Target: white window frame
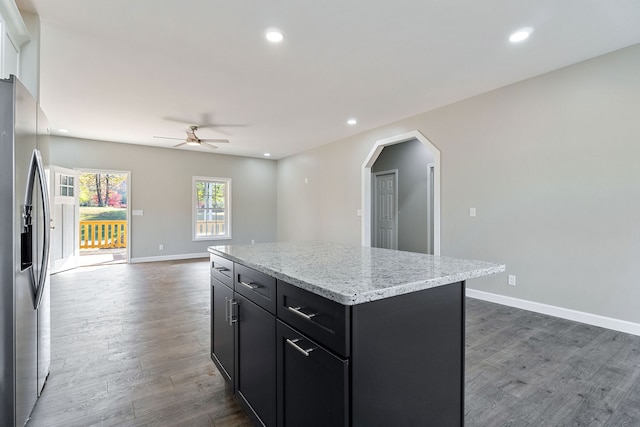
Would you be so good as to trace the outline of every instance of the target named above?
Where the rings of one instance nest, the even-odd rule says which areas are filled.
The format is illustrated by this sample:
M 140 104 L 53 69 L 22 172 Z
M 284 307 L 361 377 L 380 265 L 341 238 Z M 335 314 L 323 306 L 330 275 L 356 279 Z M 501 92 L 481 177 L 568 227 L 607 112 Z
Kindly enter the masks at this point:
M 192 179 L 192 237 L 193 241 L 222 240 L 230 240 L 231 238 L 232 215 L 231 204 L 231 178 L 194 176 Z M 197 210 L 197 182 L 204 182 L 224 183 L 226 188 L 225 197 L 225 226 L 226 234 L 222 235 L 215 235 L 197 236 Z
M 71 175 L 64 173 L 56 172 L 54 184 L 55 184 L 54 194 L 57 199 L 56 199 L 59 203 L 68 204 L 75 204 L 76 198 L 75 190 L 78 184 L 76 175 Z M 67 179 L 71 178 L 75 184 L 63 184 L 63 179 L 65 176 Z M 67 195 L 62 195 L 62 188 L 64 187 L 67 189 Z M 68 189 L 71 189 L 73 194 L 71 195 L 68 194 Z

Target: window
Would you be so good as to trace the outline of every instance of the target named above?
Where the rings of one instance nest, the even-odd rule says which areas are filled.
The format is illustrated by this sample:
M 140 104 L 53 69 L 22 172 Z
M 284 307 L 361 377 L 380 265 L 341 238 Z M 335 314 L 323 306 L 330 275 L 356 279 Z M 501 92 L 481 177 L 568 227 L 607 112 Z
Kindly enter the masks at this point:
M 231 239 L 231 178 L 193 177 L 193 232 L 194 240 L 206 240 Z
M 74 197 L 74 176 L 65 175 L 63 174 L 59 174 L 59 188 L 58 195 L 68 197 Z

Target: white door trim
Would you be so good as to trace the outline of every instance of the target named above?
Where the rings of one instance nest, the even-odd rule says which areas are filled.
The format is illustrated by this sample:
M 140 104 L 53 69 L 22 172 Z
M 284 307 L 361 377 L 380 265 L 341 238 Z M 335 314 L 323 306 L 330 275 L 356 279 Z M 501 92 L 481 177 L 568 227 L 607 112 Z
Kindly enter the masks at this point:
M 427 245 L 427 253 L 434 254 L 434 228 L 433 214 L 435 211 L 434 204 L 434 200 L 435 200 L 432 187 L 433 187 L 433 177 L 435 177 L 435 164 L 430 162 L 427 166 L 427 174 L 428 178 L 427 187 L 427 223 L 428 231 L 427 235 L 429 239 Z
M 418 130 L 408 132 L 376 141 L 370 152 L 363 163 L 362 168 L 361 190 L 362 204 L 361 233 L 363 246 L 370 247 L 372 242 L 372 215 L 371 211 L 372 183 L 372 175 L 371 168 L 382 151 L 384 147 L 393 145 L 411 140 L 416 139 L 425 145 L 434 155 L 434 216 L 433 220 L 434 226 L 434 255 L 440 255 L 440 150 L 433 144 Z

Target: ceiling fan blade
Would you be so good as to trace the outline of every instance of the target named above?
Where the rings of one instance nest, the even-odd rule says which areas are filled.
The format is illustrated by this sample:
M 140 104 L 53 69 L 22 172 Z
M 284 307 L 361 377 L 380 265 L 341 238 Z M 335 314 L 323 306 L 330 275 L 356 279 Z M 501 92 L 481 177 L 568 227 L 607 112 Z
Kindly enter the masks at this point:
M 248 125 L 240 124 L 221 124 L 209 123 L 198 127 L 201 128 L 211 128 L 215 129 L 215 132 L 227 136 L 230 134 L 227 130 L 223 130 L 220 128 L 233 127 L 245 127 Z
M 205 142 L 206 143 L 201 144 L 201 146 L 205 146 L 205 147 L 210 149 L 212 150 L 216 150 L 218 147 Z
M 236 124 L 216 123 L 204 123 L 206 124 L 199 125 L 198 128 L 208 128 L 227 127 L 246 127 L 249 125 L 243 124 Z
M 224 143 L 228 143 L 231 141 L 224 139 L 200 139 L 201 142 L 207 142 Z
M 191 126 L 197 126 L 197 128 L 205 128 L 228 127 L 244 127 L 249 126 L 245 124 L 229 123 L 216 123 L 212 121 L 212 117 L 211 113 L 202 113 L 199 121 L 193 121 L 178 117 L 163 117 L 163 120 L 171 121 L 190 125 Z
M 186 142 L 182 142 L 182 143 L 175 145 L 171 148 L 174 148 L 179 147 L 187 144 Z
M 154 136 L 154 138 L 161 139 L 179 140 L 183 140 L 185 139 L 184 137 L 182 138 L 167 137 L 159 136 Z
M 192 121 L 180 118 L 172 117 L 163 117 L 163 121 L 164 120 L 181 123 L 191 125 L 197 125 L 197 123 Z

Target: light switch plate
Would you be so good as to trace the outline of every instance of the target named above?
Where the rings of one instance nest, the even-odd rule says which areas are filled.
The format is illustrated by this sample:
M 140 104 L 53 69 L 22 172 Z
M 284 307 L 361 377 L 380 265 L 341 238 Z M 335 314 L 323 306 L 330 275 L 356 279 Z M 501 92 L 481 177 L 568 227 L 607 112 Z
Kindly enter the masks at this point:
M 476 217 L 476 208 L 470 208 L 470 216 L 472 217 Z
M 143 216 L 143 210 L 133 210 L 132 209 L 131 214 L 134 216 Z

